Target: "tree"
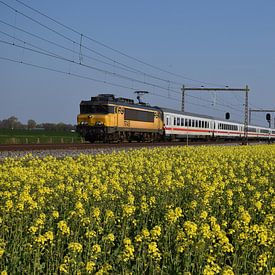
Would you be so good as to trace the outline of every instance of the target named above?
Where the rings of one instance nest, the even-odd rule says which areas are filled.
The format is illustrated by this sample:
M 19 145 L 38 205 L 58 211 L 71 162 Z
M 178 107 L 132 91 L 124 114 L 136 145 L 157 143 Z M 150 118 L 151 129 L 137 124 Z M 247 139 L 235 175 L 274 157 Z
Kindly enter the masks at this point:
M 27 126 L 29 130 L 32 129 L 34 129 L 37 125 L 38 124 L 34 121 L 36 120 L 30 119 L 29 119 L 27 123 Z
M 20 122 L 17 117 L 13 116 L 12 116 L 7 119 L 2 120 L 1 123 L 1 128 L 8 129 L 20 129 L 24 127 Z

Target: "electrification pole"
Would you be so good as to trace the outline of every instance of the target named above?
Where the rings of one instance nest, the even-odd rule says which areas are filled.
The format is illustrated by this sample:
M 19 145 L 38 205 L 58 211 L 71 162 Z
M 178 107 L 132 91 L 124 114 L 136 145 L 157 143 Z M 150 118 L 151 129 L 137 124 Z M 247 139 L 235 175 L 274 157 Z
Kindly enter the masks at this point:
M 183 85 L 181 89 L 182 93 L 182 98 L 181 111 L 184 112 L 185 110 L 185 86 Z

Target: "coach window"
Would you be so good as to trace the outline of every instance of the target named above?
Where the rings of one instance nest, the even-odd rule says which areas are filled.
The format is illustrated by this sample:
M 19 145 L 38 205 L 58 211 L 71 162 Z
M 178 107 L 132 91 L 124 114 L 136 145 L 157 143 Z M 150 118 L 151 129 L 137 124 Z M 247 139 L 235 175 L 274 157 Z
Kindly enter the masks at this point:
M 181 118 L 177 117 L 177 126 L 181 125 L 180 124 L 180 119 Z
M 166 117 L 166 125 L 169 125 L 169 119 L 170 118 Z
M 188 119 L 185 119 L 185 125 L 187 128 L 188 124 Z
M 206 122 L 202 121 L 202 128 L 205 128 L 205 123 Z
M 184 126 L 184 118 L 181 118 L 181 126 Z
M 176 117 L 174 117 L 174 125 L 176 125 Z

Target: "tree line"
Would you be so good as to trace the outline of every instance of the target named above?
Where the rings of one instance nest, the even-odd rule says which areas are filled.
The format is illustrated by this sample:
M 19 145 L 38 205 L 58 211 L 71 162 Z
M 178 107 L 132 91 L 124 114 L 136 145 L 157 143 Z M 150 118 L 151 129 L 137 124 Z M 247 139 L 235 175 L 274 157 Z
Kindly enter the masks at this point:
M 28 120 L 27 124 L 24 124 L 19 121 L 17 117 L 13 116 L 3 120 L 0 120 L 0 129 L 25 129 L 31 130 L 36 129 L 40 129 L 56 131 L 68 131 L 75 130 L 75 125 L 70 124 L 66 124 L 62 122 L 56 123 L 40 123 L 38 124 L 35 120 L 31 119 Z

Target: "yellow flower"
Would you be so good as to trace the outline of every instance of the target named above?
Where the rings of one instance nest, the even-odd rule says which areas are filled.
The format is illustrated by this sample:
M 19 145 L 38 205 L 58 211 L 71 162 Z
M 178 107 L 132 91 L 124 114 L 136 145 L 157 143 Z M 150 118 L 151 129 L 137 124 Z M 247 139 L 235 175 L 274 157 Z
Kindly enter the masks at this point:
M 58 222 L 58 228 L 61 232 L 63 235 L 70 235 L 70 229 L 67 224 L 66 221 L 62 220 L 63 221 Z
M 59 267 L 59 269 L 61 273 L 65 273 L 68 274 L 69 273 L 68 270 L 68 266 L 65 264 L 61 264 Z
M 143 238 L 141 238 L 143 237 L 139 234 L 135 236 L 135 240 L 137 243 L 141 243 Z
M 90 261 L 86 263 L 86 268 L 85 268 L 88 273 L 90 273 L 94 271 L 96 264 L 92 261 Z
M 85 234 L 85 235 L 87 238 L 91 238 L 96 237 L 97 234 L 96 233 L 94 230 L 87 230 Z
M 145 239 L 149 239 L 150 237 L 150 232 L 147 228 L 143 228 L 141 234 L 142 232 L 142 235 Z
M 247 212 L 249 211 L 242 211 L 240 215 L 240 219 L 244 222 L 242 223 L 249 224 L 251 220 L 251 217 L 249 213 Z
M 53 210 L 52 215 L 54 219 L 58 219 L 59 217 L 59 212 L 58 211 L 54 211 Z
M 161 253 L 160 253 L 156 242 L 152 242 L 148 244 L 148 252 L 150 257 L 157 261 L 159 261 L 161 258 Z
M 11 200 L 7 200 L 5 204 L 5 206 L 8 212 L 9 211 L 13 208 L 13 201 Z
M 2 257 L 5 251 L 4 249 L 0 247 L 0 259 Z
M 161 234 L 161 227 L 159 226 L 155 226 L 150 232 L 150 233 L 152 240 L 155 240 L 159 238 Z
M 114 212 L 113 211 L 108 209 L 107 211 L 106 209 L 106 218 L 109 219 L 114 218 Z
M 167 210 L 169 211 L 167 212 L 165 217 L 168 222 L 171 223 L 175 223 L 178 219 L 179 218 L 182 216 L 183 216 L 182 213 L 182 209 L 179 207 L 178 206 L 175 210 L 171 209 Z
M 38 228 L 37 226 L 32 226 L 28 229 L 30 233 L 35 234 L 37 232 Z
M 82 252 L 83 248 L 81 244 L 76 242 L 72 242 L 68 244 L 68 249 L 73 252 L 80 253 Z
M 201 220 L 202 219 L 206 219 L 208 215 L 207 211 L 202 211 L 200 215 Z
M 123 217 L 129 217 L 133 215 L 135 211 L 136 207 L 132 205 L 131 205 L 126 204 L 122 206 L 123 213 Z
M 99 211 L 101 210 L 97 207 L 93 209 L 93 217 L 98 220 L 100 216 L 101 211 Z
M 92 251 L 94 254 L 98 254 L 101 253 L 101 249 L 100 245 L 96 244 L 92 246 Z
M 106 238 L 106 240 L 111 241 L 109 242 L 113 242 L 115 239 L 115 237 L 113 233 L 109 233 Z
M 130 239 L 128 238 L 126 238 L 123 240 L 124 248 L 121 256 L 124 262 L 128 262 L 129 260 L 134 259 L 134 246 L 132 244 Z
M 193 222 L 189 221 L 187 221 L 183 224 L 185 225 L 183 226 L 186 232 L 187 236 L 190 236 L 188 237 L 192 238 L 196 236 L 197 229 L 197 225 Z

